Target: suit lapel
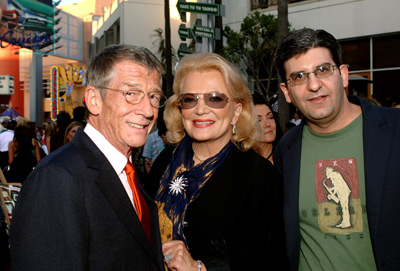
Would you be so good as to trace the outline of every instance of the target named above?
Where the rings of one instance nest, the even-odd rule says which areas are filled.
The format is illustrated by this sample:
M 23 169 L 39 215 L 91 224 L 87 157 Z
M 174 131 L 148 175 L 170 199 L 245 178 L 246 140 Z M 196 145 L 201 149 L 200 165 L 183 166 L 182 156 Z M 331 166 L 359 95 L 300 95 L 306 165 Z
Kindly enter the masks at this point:
M 290 258 L 296 260 L 293 262 L 298 262 L 298 252 L 300 248 L 299 212 L 299 190 L 301 150 L 302 141 L 301 139 L 304 122 L 302 122 L 299 127 L 294 128 L 294 134 L 289 142 L 284 147 L 286 148 L 281 152 L 285 153 L 283 162 L 284 182 L 284 208 L 285 224 L 287 240 L 287 247 Z
M 386 170 L 386 165 L 388 165 L 388 157 L 390 150 L 390 129 L 388 129 L 386 121 L 378 110 L 370 110 L 373 108 L 370 105 L 362 103 L 363 115 L 363 134 L 365 183 L 366 187 L 367 211 L 369 223 L 369 228 L 371 235 L 371 239 L 375 238 L 378 228 L 379 216 L 385 177 Z
M 155 253 L 157 261 L 161 263 L 161 265 L 164 265 L 164 260 L 162 252 L 161 243 L 159 240 L 161 240 L 159 227 L 158 212 L 158 208 L 154 201 L 151 198 L 144 190 L 142 186 L 139 186 L 142 194 L 148 206 L 150 214 L 151 224 L 151 241 L 152 239 L 151 246 L 152 248 Z
M 154 245 L 149 244 L 147 237 L 134 208 L 118 176 L 105 156 L 82 130 L 79 129 L 72 143 L 76 145 L 81 152 L 86 162 L 88 167 L 98 171 L 98 177 L 96 181 L 99 188 L 121 221 L 126 227 L 148 255 L 158 264 L 157 266 L 162 266 L 162 258 L 161 263 L 158 255 L 161 250 L 159 243 L 159 236 L 158 227 L 156 235 L 153 233 L 154 227 L 152 226 L 152 234 L 155 238 L 152 243 Z M 150 212 L 152 225 L 155 223 L 158 225 L 157 215 L 157 211 L 153 210 L 155 205 L 146 194 L 146 201 L 149 205 L 149 210 L 151 205 L 154 205 Z M 145 192 L 141 189 L 142 193 L 145 195 Z M 156 237 L 158 232 L 158 240 Z
M 124 224 L 142 246 L 147 249 L 149 248 L 149 244 L 146 236 L 139 219 L 138 218 L 135 210 L 125 190 L 118 177 L 111 167 L 110 171 L 110 169 L 104 167 L 99 173 L 99 177 L 96 182 L 109 203 Z

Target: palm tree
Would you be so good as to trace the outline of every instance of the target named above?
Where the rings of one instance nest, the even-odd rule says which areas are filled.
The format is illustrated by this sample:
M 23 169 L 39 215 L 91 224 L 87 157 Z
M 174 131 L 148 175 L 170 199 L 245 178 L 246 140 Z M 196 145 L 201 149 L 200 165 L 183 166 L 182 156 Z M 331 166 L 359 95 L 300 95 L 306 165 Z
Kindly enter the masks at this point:
M 278 0 L 278 45 L 282 41 L 285 36 L 289 33 L 288 10 L 288 0 Z M 290 105 L 286 101 L 282 91 L 278 91 L 278 113 L 280 122 L 280 126 L 282 130 L 284 130 L 285 124 L 290 121 Z M 280 86 L 280 80 L 277 85 Z
M 172 67 L 176 65 L 178 59 L 177 54 L 175 50 L 171 45 L 167 47 L 167 41 L 163 34 L 164 32 L 160 27 L 154 30 L 155 33 L 150 36 L 156 39 L 151 43 L 158 47 L 157 52 L 160 57 L 160 61 L 164 68 L 165 72 L 165 80 L 166 78 L 165 86 L 165 90 L 168 97 L 172 95 Z
M 166 95 L 168 96 L 172 95 L 172 55 L 171 38 L 170 19 L 169 4 L 169 0 L 165 0 L 164 6 L 165 20 L 165 49 L 166 71 Z

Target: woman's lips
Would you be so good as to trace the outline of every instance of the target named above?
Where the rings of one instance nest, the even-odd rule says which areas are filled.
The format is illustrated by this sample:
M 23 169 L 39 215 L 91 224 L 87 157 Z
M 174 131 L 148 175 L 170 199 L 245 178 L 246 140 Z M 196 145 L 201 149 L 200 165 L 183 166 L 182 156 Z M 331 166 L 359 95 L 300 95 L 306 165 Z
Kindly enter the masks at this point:
M 215 121 L 207 119 L 208 120 L 201 120 L 195 119 L 197 120 L 193 120 L 193 123 L 194 127 L 199 128 L 204 128 L 209 127 L 215 123 Z

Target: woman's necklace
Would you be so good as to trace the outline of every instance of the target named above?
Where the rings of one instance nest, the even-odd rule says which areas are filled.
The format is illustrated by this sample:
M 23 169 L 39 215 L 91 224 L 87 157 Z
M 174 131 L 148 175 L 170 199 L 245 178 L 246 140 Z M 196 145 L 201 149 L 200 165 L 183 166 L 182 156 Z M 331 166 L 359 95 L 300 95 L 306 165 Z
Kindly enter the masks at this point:
M 205 162 L 203 161 L 205 160 L 202 160 L 197 156 L 195 151 L 194 150 L 193 146 L 192 145 L 193 155 L 194 153 L 194 158 L 195 158 L 201 163 Z

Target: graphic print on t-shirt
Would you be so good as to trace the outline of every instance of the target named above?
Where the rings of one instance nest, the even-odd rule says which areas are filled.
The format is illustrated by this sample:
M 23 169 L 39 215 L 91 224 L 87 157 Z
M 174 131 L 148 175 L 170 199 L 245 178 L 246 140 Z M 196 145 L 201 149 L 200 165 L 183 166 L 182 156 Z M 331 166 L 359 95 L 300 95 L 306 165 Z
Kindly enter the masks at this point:
M 323 233 L 349 234 L 355 232 L 363 232 L 363 226 L 361 201 L 359 195 L 359 181 L 357 167 L 357 163 L 355 158 L 344 158 L 324 160 L 317 161 L 315 165 L 315 178 L 316 194 L 318 210 L 318 219 L 319 227 Z

